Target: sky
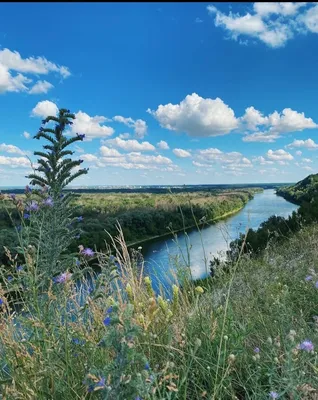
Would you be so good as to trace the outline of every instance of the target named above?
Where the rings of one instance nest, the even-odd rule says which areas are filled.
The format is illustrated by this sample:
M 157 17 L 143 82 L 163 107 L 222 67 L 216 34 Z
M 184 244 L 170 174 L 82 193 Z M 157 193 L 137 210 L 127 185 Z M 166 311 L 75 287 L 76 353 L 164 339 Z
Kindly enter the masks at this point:
M 57 114 L 58 108 L 67 108 L 77 116 L 68 135 L 85 134 L 85 140 L 73 147 L 74 157 L 84 159 L 82 166 L 89 168 L 89 173 L 76 181 L 76 185 L 159 185 L 296 182 L 318 170 L 318 3 L 87 3 L 2 3 L 0 15 L 0 186 L 20 186 L 28 183 L 25 177 L 30 171 L 30 160 L 37 165 L 32 151 L 41 150 L 42 143 L 34 138 L 44 117 Z

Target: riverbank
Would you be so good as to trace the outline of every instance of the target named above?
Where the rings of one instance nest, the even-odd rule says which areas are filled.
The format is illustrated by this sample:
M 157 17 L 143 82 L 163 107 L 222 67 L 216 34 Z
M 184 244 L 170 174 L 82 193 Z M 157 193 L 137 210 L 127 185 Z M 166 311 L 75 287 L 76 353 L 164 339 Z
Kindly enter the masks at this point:
M 131 247 L 145 243 L 155 240 L 171 236 L 173 236 L 173 234 L 182 232 L 186 232 L 193 229 L 197 227 L 203 227 L 206 225 L 211 225 L 230 216 L 234 215 L 240 211 L 245 207 L 247 203 L 241 207 L 210 220 L 203 222 L 199 222 L 196 224 L 184 227 L 184 228 L 176 230 L 172 232 L 168 232 L 164 234 L 154 236 L 138 241 L 136 241 L 132 243 L 127 243 L 127 247 Z

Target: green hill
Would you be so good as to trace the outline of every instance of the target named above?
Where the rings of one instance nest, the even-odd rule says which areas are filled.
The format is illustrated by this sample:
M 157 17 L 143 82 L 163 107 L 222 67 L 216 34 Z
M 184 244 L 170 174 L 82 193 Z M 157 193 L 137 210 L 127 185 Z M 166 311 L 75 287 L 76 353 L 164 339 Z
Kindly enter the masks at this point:
M 318 192 L 318 174 L 311 174 L 304 179 L 298 182 L 294 185 L 288 187 L 284 187 L 277 189 L 276 194 L 283 197 L 287 200 L 295 203 L 300 204 L 304 202 L 310 202 L 313 198 L 317 196 Z

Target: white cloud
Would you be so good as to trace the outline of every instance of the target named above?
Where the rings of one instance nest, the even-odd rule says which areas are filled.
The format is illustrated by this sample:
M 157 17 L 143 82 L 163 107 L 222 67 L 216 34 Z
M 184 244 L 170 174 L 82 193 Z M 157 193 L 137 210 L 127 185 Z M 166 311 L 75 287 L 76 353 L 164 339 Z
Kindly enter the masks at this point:
M 28 90 L 28 88 L 26 84 L 31 82 L 31 80 L 21 74 L 18 74 L 14 76 L 12 76 L 7 67 L 3 65 L 0 62 L 0 93 L 11 92 L 24 92 Z
M 173 150 L 173 152 L 177 157 L 182 158 L 191 157 L 191 153 L 187 151 L 182 149 L 177 148 Z
M 225 153 L 216 148 L 209 148 L 202 150 L 198 150 L 197 155 L 198 153 L 198 159 L 203 161 L 205 162 L 209 162 L 216 163 L 214 162 L 229 163 L 237 163 L 241 161 L 243 157 L 242 153 L 237 152 L 233 152 Z
M 26 167 L 30 168 L 30 162 L 27 158 L 23 157 L 12 157 L 0 156 L 0 165 L 6 165 L 12 167 L 12 168 L 21 167 L 25 168 Z
M 141 139 L 146 135 L 147 131 L 147 125 L 145 121 L 140 119 L 134 120 L 130 117 L 126 118 L 122 116 L 116 116 L 112 118 L 114 121 L 122 123 L 129 127 L 134 128 L 134 132 L 137 137 Z
M 303 166 L 302 168 L 308 171 L 313 171 L 313 168 L 309 166 Z
M 32 109 L 31 115 L 34 116 L 38 117 L 45 118 L 48 116 L 56 116 L 58 112 L 58 108 L 56 104 L 50 101 L 46 100 L 44 101 L 38 102 L 36 106 Z
M 119 150 L 109 148 L 105 146 L 101 146 L 100 148 L 100 152 L 103 157 L 118 157 L 123 156 L 117 151 Z
M 275 151 L 271 150 L 267 150 L 269 151 L 266 153 L 267 158 L 274 161 L 282 161 L 293 160 L 293 156 L 289 153 L 282 149 L 280 149 Z
M 174 131 L 185 132 L 191 136 L 198 137 L 223 135 L 228 133 L 238 127 L 238 122 L 234 114 L 234 111 L 219 98 L 213 99 L 208 98 L 204 99 L 195 93 L 193 93 L 180 102 L 180 104 L 172 104 L 160 105 L 155 111 L 148 109 L 147 111 L 156 118 L 162 127 Z
M 88 154 L 83 154 L 81 155 L 81 159 L 85 160 L 83 161 L 92 162 L 96 162 L 98 161 L 98 157 L 92 154 L 86 153 Z
M 214 17 L 214 22 L 216 27 L 221 27 L 229 34 L 230 38 L 237 40 L 242 36 L 257 39 L 264 43 L 269 47 L 274 48 L 278 48 L 284 46 L 288 40 L 292 39 L 296 34 L 305 33 L 309 31 L 317 33 L 318 29 L 317 16 L 318 12 L 315 7 L 307 9 L 303 12 L 302 8 L 311 3 L 301 2 L 271 2 L 273 3 L 266 2 L 262 3 L 255 1 L 252 14 L 248 12 L 244 15 L 234 14 L 231 12 L 227 15 L 219 11 L 216 7 L 211 5 L 207 7 L 208 13 Z M 238 43 L 246 44 L 246 41 L 240 39 Z
M 153 164 L 162 164 L 166 165 L 168 164 L 172 164 L 172 160 L 166 157 L 164 157 L 160 155 L 154 156 L 144 155 L 140 153 L 136 152 L 137 153 L 131 153 L 127 156 L 129 161 L 134 163 Z
M 274 134 L 263 133 L 259 132 L 255 132 L 255 133 L 247 135 L 244 136 L 242 140 L 245 142 L 264 142 L 271 143 L 276 141 L 276 139 L 280 136 L 278 136 Z
M 289 108 L 285 108 L 282 112 L 282 114 L 280 114 L 276 111 L 268 117 L 270 125 L 271 125 L 270 132 L 281 133 L 301 131 L 305 129 L 316 128 L 317 124 L 310 118 L 306 118 L 303 112 L 300 113 Z
M 76 152 L 80 153 L 84 153 L 86 151 L 84 150 L 80 147 L 77 145 L 75 145 L 75 148 Z
M 313 161 L 311 159 L 307 158 L 303 158 L 302 161 L 306 163 L 312 163 Z
M 297 156 L 301 156 L 302 155 L 302 151 L 298 151 L 300 150 L 296 151 L 295 153 Z
M 257 162 L 261 165 L 272 164 L 275 162 L 273 161 L 267 160 L 262 156 L 257 156 L 259 157 L 255 157 L 251 160 L 253 160 L 253 162 Z
M 246 107 L 245 114 L 240 119 L 242 123 L 246 123 L 247 129 L 252 130 L 256 130 L 258 125 L 266 125 L 268 122 L 268 118 L 263 116 L 261 112 L 257 110 L 252 106 L 247 108 Z
M 52 85 L 52 84 L 47 81 L 43 80 L 45 81 L 39 81 L 31 88 L 29 92 L 31 94 L 35 94 L 46 93 L 55 86 Z
M 108 144 L 122 149 L 126 151 L 154 151 L 155 147 L 151 144 L 148 142 L 139 142 L 135 139 L 127 140 L 119 139 L 121 138 L 117 137 L 116 138 L 103 141 L 104 144 Z
M 84 112 L 80 111 L 75 114 L 75 119 L 71 128 L 73 133 L 85 134 L 87 140 L 91 140 L 95 138 L 101 138 L 111 136 L 114 132 L 113 128 L 102 124 L 108 120 L 105 116 L 96 116 L 92 117 Z
M 162 140 L 161 141 L 157 143 L 157 147 L 162 150 L 169 150 L 169 146 L 168 143 Z
M 30 139 L 31 136 L 30 133 L 29 134 L 26 130 L 25 132 L 24 130 L 23 135 L 26 139 Z
M 126 139 L 130 138 L 130 134 L 128 133 L 123 133 L 118 136 L 120 139 Z
M 13 154 L 25 155 L 25 152 L 18 148 L 17 146 L 13 145 L 8 145 L 4 143 L 2 144 L 0 144 L 0 152 L 4 152 L 8 153 Z
M 296 139 L 290 144 L 285 147 L 289 148 L 303 148 L 312 149 L 316 149 L 318 148 L 318 144 L 313 141 L 311 138 L 304 140 L 296 140 Z
M 60 66 L 47 60 L 45 57 L 31 57 L 24 59 L 21 56 L 17 51 L 12 51 L 6 48 L 0 51 L 0 64 L 1 64 L 11 70 L 24 73 L 39 74 L 47 74 L 51 72 L 56 72 L 60 74 L 63 78 L 70 76 L 70 72 L 68 68 L 64 66 Z
M 197 17 L 196 16 L 195 23 L 203 23 L 203 20 L 201 18 Z

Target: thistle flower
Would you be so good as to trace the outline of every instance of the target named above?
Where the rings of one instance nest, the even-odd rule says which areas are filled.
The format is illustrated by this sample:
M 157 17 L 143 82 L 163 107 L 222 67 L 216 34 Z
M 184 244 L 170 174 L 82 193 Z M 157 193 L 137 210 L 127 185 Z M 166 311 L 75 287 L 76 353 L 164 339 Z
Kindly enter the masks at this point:
M 314 347 L 313 343 L 309 340 L 308 339 L 304 340 L 299 346 L 299 349 L 302 350 L 309 352 L 310 352 L 314 351 Z
M 269 393 L 271 399 L 277 399 L 279 396 L 280 395 L 276 392 L 272 391 Z
M 103 376 L 95 385 L 95 389 L 98 387 L 105 387 L 105 379 Z
M 8 276 L 7 279 L 9 282 L 13 280 L 13 277 L 12 276 Z
M 254 351 L 257 355 L 260 351 L 261 350 L 257 347 L 256 348 L 255 346 Z
M 104 320 L 103 323 L 105 326 L 109 326 L 111 323 L 111 319 L 108 315 Z
M 48 197 L 43 203 L 45 205 L 51 207 L 54 205 L 54 201 L 53 201 L 52 197 Z
M 82 250 L 82 254 L 86 256 L 90 257 L 94 256 L 94 252 L 93 250 L 89 248 L 86 248 Z
M 66 272 L 52 279 L 56 283 L 65 283 L 68 279 L 69 281 L 72 275 L 71 273 Z
M 18 265 L 16 269 L 17 269 L 18 273 L 19 272 L 23 270 L 23 266 L 19 265 Z
M 311 281 L 313 277 L 311 275 L 307 275 L 309 276 L 306 276 L 305 281 Z
M 29 211 L 37 211 L 39 208 L 39 206 L 37 202 L 33 200 L 27 205 L 26 210 Z
M 106 313 L 109 314 L 113 311 L 113 306 L 111 306 L 107 309 Z

